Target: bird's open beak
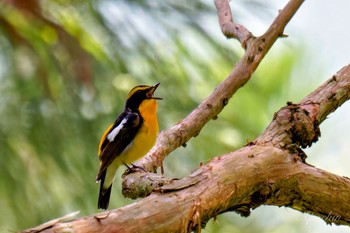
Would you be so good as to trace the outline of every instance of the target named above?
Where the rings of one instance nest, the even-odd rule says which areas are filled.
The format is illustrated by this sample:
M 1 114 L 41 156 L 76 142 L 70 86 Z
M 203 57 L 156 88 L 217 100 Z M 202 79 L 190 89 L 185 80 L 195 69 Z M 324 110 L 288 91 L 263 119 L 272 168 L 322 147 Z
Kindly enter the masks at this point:
M 147 94 L 147 98 L 152 99 L 162 100 L 163 99 L 159 97 L 155 97 L 153 96 L 155 91 L 160 84 L 160 82 L 158 83 L 150 88 L 150 89 Z

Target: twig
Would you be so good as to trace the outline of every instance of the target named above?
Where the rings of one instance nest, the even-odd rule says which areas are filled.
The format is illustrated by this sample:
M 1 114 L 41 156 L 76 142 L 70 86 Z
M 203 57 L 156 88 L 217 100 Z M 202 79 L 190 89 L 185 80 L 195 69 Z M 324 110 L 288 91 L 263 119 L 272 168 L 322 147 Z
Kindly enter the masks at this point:
M 37 227 L 22 231 L 19 233 L 32 233 L 41 232 L 45 230 L 46 229 L 53 227 L 55 224 L 65 222 L 77 216 L 80 212 L 81 211 L 76 211 L 60 217 L 49 221 L 38 226 Z
M 233 22 L 233 19 L 231 11 L 228 0 L 215 0 L 215 5 L 217 9 L 219 23 L 223 34 L 228 38 L 236 38 L 241 44 L 244 49 L 246 49 L 246 44 L 249 38 L 254 37 L 251 32 L 248 31 L 243 25 Z

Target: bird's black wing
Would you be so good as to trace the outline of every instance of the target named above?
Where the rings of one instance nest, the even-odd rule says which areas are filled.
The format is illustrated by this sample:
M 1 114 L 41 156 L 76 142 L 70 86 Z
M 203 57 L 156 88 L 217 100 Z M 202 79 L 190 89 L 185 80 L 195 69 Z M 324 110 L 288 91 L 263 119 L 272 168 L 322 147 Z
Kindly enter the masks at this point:
M 117 119 L 114 124 L 106 135 L 104 140 L 100 149 L 100 153 L 99 158 L 101 163 L 99 171 L 96 180 L 99 181 L 103 173 L 107 168 L 114 160 L 117 157 L 121 154 L 128 145 L 132 142 L 140 128 L 142 124 L 143 120 L 141 116 L 138 112 L 132 112 L 124 111 Z

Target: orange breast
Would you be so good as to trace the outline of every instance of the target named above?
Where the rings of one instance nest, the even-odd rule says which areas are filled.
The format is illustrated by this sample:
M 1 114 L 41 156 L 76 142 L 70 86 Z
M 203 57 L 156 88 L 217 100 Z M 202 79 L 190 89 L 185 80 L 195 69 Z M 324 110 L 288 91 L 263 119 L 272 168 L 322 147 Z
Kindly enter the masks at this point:
M 129 145 L 127 149 L 123 152 L 120 159 L 125 163 L 129 164 L 141 158 L 154 146 L 157 136 L 159 130 L 157 116 L 156 114 L 157 110 L 157 103 L 155 99 L 150 99 L 142 102 L 139 108 L 140 113 L 143 119 L 144 119 L 143 124 L 133 141 L 131 145 Z

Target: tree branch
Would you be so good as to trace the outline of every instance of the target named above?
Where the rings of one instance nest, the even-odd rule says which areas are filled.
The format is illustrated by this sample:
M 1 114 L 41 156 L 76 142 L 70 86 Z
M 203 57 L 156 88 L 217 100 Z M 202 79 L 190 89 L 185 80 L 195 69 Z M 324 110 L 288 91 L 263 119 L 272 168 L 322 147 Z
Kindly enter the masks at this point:
M 244 55 L 237 63 L 224 81 L 217 86 L 210 96 L 205 99 L 185 118 L 172 127 L 161 132 L 153 149 L 136 164 L 145 168 L 148 170 L 155 172 L 157 168 L 161 166 L 164 159 L 170 152 L 183 145 L 193 137 L 198 135 L 207 122 L 212 119 L 216 119 L 217 115 L 220 113 L 234 93 L 247 82 L 271 47 L 278 37 L 283 34 L 284 28 L 301 5 L 304 0 L 291 0 L 279 13 L 276 19 L 271 25 L 264 35 L 256 38 L 252 36 L 245 37 L 241 36 L 247 46 L 247 49 Z M 219 18 L 225 18 L 226 21 L 229 21 L 227 13 L 231 14 L 227 0 L 215 0 L 218 10 Z M 239 31 L 236 36 L 241 38 Z M 242 32 L 241 34 L 247 34 L 246 32 Z
M 288 106 L 282 108 L 279 112 L 275 114 L 274 119 L 264 132 L 255 140 L 254 144 L 265 145 L 272 145 L 281 148 L 287 148 L 292 149 L 291 146 L 304 148 L 311 145 L 314 141 L 315 143 L 320 135 L 319 124 L 324 121 L 326 117 L 350 98 L 350 65 L 348 65 L 339 70 L 335 75 L 297 104 L 288 103 Z
M 41 232 L 88 232 L 92 233 L 103 232 L 140 232 L 141 228 L 143 232 L 188 232 L 202 228 L 209 219 L 229 210 L 237 212 L 244 216 L 248 216 L 251 210 L 263 204 L 290 207 L 300 211 L 320 216 L 327 222 L 350 225 L 350 192 L 350 183 L 349 179 L 331 174 L 293 159 L 286 151 L 270 146 L 248 146 L 240 150 L 214 159 L 208 164 L 198 169 L 185 179 L 196 184 L 183 189 L 177 190 L 177 182 L 182 186 L 182 179 L 170 185 L 162 188 L 162 193 L 154 193 L 136 203 L 111 211 L 87 217 L 80 218 L 70 222 L 56 224 Z

